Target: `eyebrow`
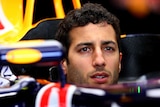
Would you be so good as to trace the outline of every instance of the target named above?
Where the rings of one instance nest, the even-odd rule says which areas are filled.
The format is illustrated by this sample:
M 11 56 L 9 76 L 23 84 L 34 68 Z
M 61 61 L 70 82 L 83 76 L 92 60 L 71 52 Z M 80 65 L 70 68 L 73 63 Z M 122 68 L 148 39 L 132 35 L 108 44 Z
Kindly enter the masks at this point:
M 111 44 L 115 45 L 117 44 L 113 41 L 103 41 L 102 44 L 105 45 Z
M 113 41 L 102 41 L 102 45 L 106 45 L 111 44 L 115 45 L 117 44 Z M 77 46 L 77 47 L 85 45 L 89 46 L 94 44 L 91 42 L 83 42 L 85 43 L 79 43 Z

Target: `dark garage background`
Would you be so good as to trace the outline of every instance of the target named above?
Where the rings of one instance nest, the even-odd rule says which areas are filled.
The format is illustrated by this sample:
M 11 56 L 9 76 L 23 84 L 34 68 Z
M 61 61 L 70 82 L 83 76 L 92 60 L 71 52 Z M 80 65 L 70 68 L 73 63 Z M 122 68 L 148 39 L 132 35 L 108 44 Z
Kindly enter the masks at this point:
M 152 11 L 148 12 L 148 14 L 142 17 L 137 17 L 129 12 L 127 9 L 124 9 L 116 7 L 116 5 L 113 5 L 112 0 L 81 0 L 81 4 L 88 2 L 100 3 L 101 4 L 105 7 L 110 11 L 116 15 L 120 20 L 121 32 L 122 34 L 139 33 L 153 33 L 155 34 L 160 33 L 160 14 L 153 12 Z M 34 22 L 32 23 L 35 23 L 40 20 L 44 18 L 53 17 L 55 17 L 54 9 L 53 5 L 53 1 L 51 0 L 34 0 L 36 1 L 35 3 L 34 18 Z M 72 1 L 70 0 L 62 0 L 65 12 L 66 14 L 69 10 L 73 9 Z

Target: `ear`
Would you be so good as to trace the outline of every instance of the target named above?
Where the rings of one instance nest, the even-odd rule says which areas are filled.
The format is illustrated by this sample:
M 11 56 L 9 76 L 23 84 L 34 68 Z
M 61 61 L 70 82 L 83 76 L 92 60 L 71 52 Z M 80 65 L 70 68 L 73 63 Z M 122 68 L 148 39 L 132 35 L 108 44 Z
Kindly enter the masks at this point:
M 121 70 L 121 66 L 122 56 L 122 52 L 120 52 L 119 59 L 120 57 L 119 62 L 119 74 Z
M 61 65 L 62 69 L 64 72 L 64 74 L 67 74 L 68 69 L 67 68 L 67 64 L 66 59 L 65 59 L 61 61 Z

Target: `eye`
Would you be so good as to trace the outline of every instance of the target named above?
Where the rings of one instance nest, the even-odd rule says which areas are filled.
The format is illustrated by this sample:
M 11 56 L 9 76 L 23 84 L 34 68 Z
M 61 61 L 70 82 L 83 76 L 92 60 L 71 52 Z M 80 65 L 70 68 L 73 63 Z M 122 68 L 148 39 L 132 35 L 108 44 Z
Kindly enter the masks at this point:
M 112 51 L 116 50 L 112 47 L 108 46 L 103 49 L 106 51 Z
M 82 48 L 78 51 L 82 52 L 82 53 L 91 51 L 92 50 L 88 47 L 84 47 Z

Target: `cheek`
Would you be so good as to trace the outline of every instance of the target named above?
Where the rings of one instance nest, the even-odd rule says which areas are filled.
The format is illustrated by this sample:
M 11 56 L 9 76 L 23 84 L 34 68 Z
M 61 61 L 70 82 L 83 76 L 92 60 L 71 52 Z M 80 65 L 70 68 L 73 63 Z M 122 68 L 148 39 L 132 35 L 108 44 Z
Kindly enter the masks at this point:
M 91 60 L 86 58 L 75 56 L 71 56 L 69 61 L 70 63 L 70 67 L 71 65 L 73 69 L 74 67 L 74 70 L 79 72 L 83 74 L 84 76 L 87 72 L 85 71 L 89 71 L 90 67 L 89 63 L 90 64 L 92 63 L 88 62 Z
M 88 69 L 88 64 L 89 64 L 86 58 L 84 61 L 83 58 L 77 58 L 73 57 L 70 61 L 70 65 L 73 65 L 71 66 L 80 71 L 84 71 L 87 67 Z
M 89 60 L 90 62 L 90 58 L 79 54 L 73 51 L 74 52 L 70 52 L 68 56 L 70 64 L 72 64 L 72 65 L 77 67 L 78 68 L 82 68 L 80 69 L 87 68 L 85 67 L 89 65 L 86 65 L 90 63 Z
M 107 62 L 106 62 L 108 66 L 108 67 L 112 67 L 110 68 L 118 70 L 116 69 L 119 68 L 120 61 L 118 56 L 113 56 L 115 57 L 110 57 L 106 58 L 107 60 Z

